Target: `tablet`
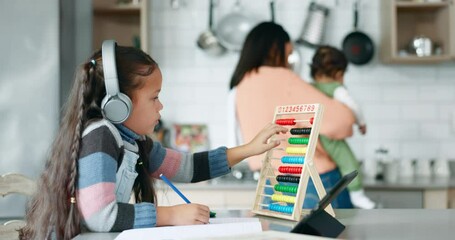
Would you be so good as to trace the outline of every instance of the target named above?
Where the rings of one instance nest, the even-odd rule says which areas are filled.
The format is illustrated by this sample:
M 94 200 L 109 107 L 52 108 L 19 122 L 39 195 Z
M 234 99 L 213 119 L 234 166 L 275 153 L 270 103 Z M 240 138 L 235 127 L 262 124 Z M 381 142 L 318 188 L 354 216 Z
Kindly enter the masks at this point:
M 354 171 L 344 176 L 337 182 L 333 188 L 329 190 L 325 196 L 321 199 L 317 205 L 312 211 L 323 210 L 341 193 L 354 178 L 358 175 L 358 171 L 354 169 Z
M 305 216 L 291 231 L 291 233 L 298 233 L 314 235 L 318 236 L 331 237 L 337 237 L 346 227 L 336 219 L 326 212 L 325 213 L 325 208 L 337 197 L 358 174 L 356 170 L 344 176 L 336 183 L 334 187 L 327 192 L 326 196 L 323 197 L 309 215 Z

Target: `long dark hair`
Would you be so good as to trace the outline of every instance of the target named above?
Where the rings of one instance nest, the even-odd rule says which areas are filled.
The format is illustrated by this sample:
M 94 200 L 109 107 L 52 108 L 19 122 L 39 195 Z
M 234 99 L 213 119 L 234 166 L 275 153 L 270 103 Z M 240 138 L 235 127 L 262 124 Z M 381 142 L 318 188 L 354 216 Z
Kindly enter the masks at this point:
M 283 27 L 273 22 L 262 22 L 253 28 L 247 36 L 244 43 L 237 66 L 236 67 L 230 82 L 230 89 L 231 89 L 238 85 L 245 75 L 247 73 L 253 70 L 257 70 L 260 66 L 278 66 L 287 67 L 287 62 L 285 48 L 286 43 L 290 42 L 289 34 L 285 31 Z
M 80 214 L 77 207 L 76 186 L 78 174 L 77 169 L 77 163 L 79 156 L 83 129 L 91 122 L 102 118 L 101 107 L 101 102 L 106 93 L 105 89 L 101 50 L 92 55 L 88 61 L 80 65 L 76 73 L 71 94 L 65 106 L 64 114 L 56 137 L 52 145 L 50 155 L 46 163 L 45 168 L 38 182 L 38 190 L 31 200 L 26 213 L 26 226 L 19 231 L 20 239 L 48 239 L 53 231 L 57 239 L 69 239 L 80 233 Z M 157 68 L 157 64 L 150 56 L 138 49 L 128 47 L 116 46 L 116 64 L 120 91 L 130 96 L 134 90 L 141 88 L 144 84 L 143 76 L 148 76 Z M 154 202 L 155 196 L 153 184 L 144 169 L 138 169 L 139 176 L 136 180 L 134 188 L 136 201 L 143 201 Z M 152 146 L 143 146 L 145 142 L 139 142 L 140 149 L 149 148 Z M 143 168 L 147 167 L 147 161 L 143 161 Z M 141 157 L 143 157 L 145 151 L 141 150 Z
M 334 78 L 336 73 L 340 71 L 345 72 L 347 68 L 348 64 L 347 58 L 342 51 L 336 48 L 331 46 L 326 45 L 324 46 L 320 46 L 316 51 L 312 59 L 312 63 L 310 65 L 311 71 L 310 73 L 313 79 L 319 75 L 326 76 Z

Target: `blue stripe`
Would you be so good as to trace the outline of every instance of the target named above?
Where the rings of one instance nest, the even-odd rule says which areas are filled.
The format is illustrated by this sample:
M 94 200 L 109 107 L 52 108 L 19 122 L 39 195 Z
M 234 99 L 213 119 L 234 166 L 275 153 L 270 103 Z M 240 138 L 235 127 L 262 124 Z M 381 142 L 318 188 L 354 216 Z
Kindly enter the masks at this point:
M 228 166 L 227 157 L 226 153 L 227 149 L 226 147 L 219 147 L 218 149 L 212 150 L 208 152 L 209 164 L 210 174 L 210 178 L 214 178 L 220 176 L 221 176 L 230 172 L 230 167 Z
M 150 155 L 149 153 L 149 172 L 152 173 L 156 171 L 162 165 L 166 155 L 166 151 L 164 147 L 159 143 L 155 141 L 154 140 L 153 145 Z
M 142 139 L 141 138 L 141 136 L 135 133 L 131 130 L 129 129 L 125 126 L 121 124 L 117 124 L 115 125 L 123 139 L 129 142 L 129 143 L 134 144 L 136 140 Z
M 154 205 L 150 203 L 140 203 L 134 205 L 135 213 L 134 225 L 133 228 L 155 227 L 156 223 L 156 209 Z
M 97 152 L 80 159 L 78 162 L 78 175 L 79 173 L 78 182 L 78 187 L 79 189 L 87 187 L 93 185 L 97 183 L 106 182 L 110 182 L 115 183 L 116 181 L 117 161 L 107 154 L 102 152 Z

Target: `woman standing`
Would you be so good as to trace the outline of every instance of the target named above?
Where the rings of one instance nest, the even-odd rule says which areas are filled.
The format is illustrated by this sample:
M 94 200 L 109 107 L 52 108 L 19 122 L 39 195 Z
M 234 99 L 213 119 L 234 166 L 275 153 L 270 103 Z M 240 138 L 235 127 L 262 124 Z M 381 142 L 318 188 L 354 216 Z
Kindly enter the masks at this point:
M 263 22 L 256 26 L 247 36 L 237 65 L 231 79 L 229 101 L 230 105 L 229 136 L 231 144 L 237 140 L 250 141 L 262 126 L 273 119 L 275 107 L 285 105 L 318 103 L 323 105 L 325 110 L 321 123 L 320 134 L 333 139 L 343 139 L 352 135 L 352 129 L 355 119 L 351 110 L 341 103 L 326 96 L 303 80 L 290 69 L 287 59 L 293 48 L 289 35 L 280 25 L 272 22 Z M 318 141 L 314 157 L 315 166 L 327 191 L 342 177 L 336 165 Z M 310 181 L 304 203 L 304 208 L 312 208 L 318 203 L 319 199 L 312 181 Z M 346 190 L 331 204 L 335 208 L 353 208 Z M 260 170 L 264 155 L 248 158 L 250 170 Z

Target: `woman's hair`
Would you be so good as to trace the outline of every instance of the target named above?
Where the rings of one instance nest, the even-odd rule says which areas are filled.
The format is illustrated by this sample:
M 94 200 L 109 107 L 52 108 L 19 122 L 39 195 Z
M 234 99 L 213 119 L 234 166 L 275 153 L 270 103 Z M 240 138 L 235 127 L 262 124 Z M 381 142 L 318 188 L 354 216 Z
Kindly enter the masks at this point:
M 277 66 L 286 67 L 287 63 L 285 45 L 290 42 L 289 34 L 285 31 L 283 27 L 273 22 L 262 22 L 253 28 L 247 36 L 243 45 L 239 60 L 230 82 L 230 89 L 231 89 L 238 85 L 247 73 L 253 70 L 257 71 L 260 66 Z
M 311 75 L 314 80 L 318 75 L 325 76 L 334 78 L 336 73 L 340 71 L 345 72 L 347 68 L 348 63 L 346 57 L 343 52 L 333 47 L 329 46 L 320 46 L 316 51 L 313 57 L 312 62 L 310 65 L 311 69 Z
M 80 214 L 77 207 L 76 188 L 78 174 L 77 167 L 83 130 L 89 123 L 102 118 L 101 102 L 106 94 L 104 79 L 101 51 L 97 51 L 87 62 L 80 65 L 77 71 L 70 96 L 66 104 L 63 118 L 57 135 L 52 145 L 50 155 L 46 162 L 45 168 L 38 182 L 38 190 L 31 200 L 26 213 L 26 226 L 19 231 L 20 239 L 49 239 L 51 233 L 55 235 L 57 239 L 69 239 L 80 233 Z M 150 56 L 138 49 L 128 47 L 116 46 L 116 66 L 118 75 L 120 91 L 131 97 L 134 90 L 141 88 L 145 84 L 143 76 L 149 76 L 157 68 L 157 64 Z M 148 161 L 143 161 L 142 165 L 137 165 L 138 177 L 133 187 L 137 203 L 143 201 L 154 202 L 155 196 L 152 180 L 147 176 L 146 171 Z M 152 146 L 145 146 L 145 141 L 139 143 L 140 157 L 145 158 L 144 150 Z

